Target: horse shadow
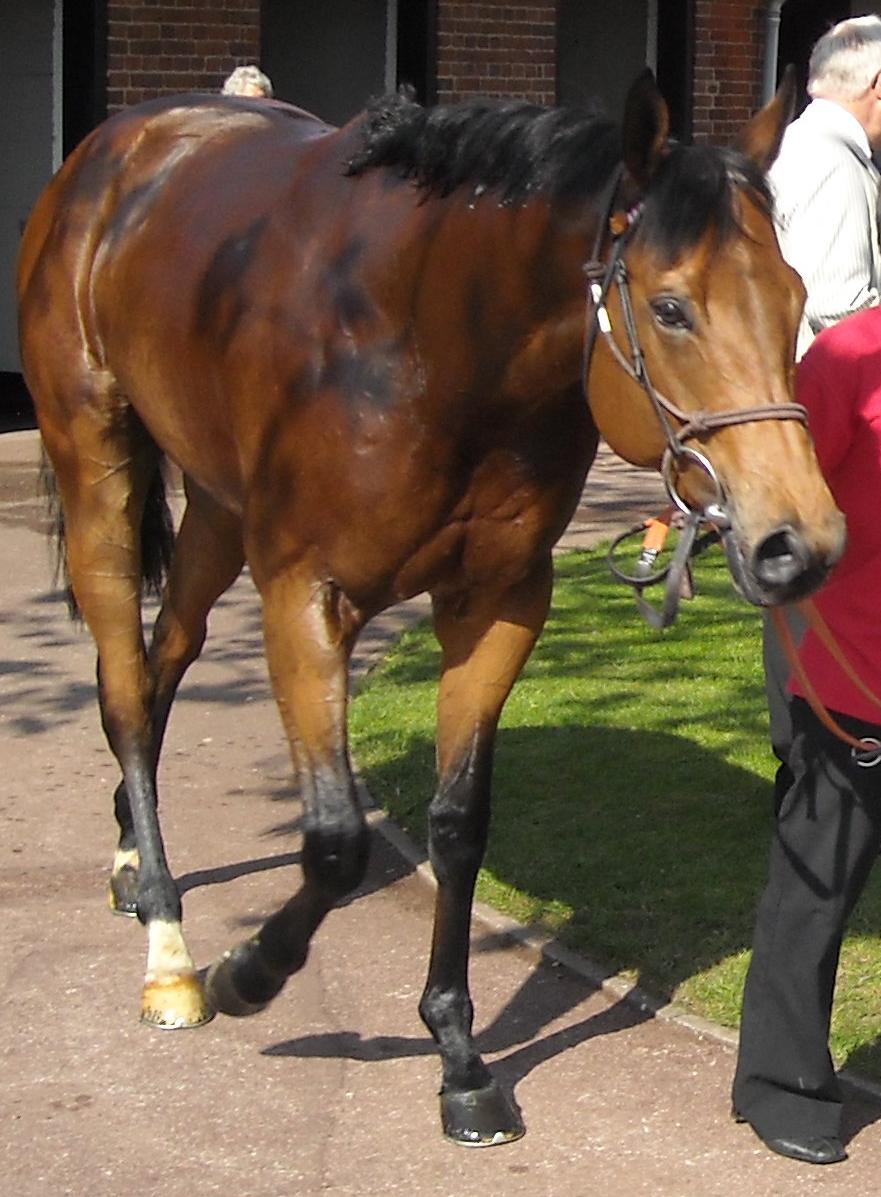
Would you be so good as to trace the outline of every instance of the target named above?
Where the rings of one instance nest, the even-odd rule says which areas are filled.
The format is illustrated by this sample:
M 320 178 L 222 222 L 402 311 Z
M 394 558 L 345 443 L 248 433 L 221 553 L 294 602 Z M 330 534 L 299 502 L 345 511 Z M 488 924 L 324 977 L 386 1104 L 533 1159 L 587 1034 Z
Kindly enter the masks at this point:
M 541 909 L 563 908 L 572 911 L 553 943 L 602 961 L 581 974 L 542 958 L 477 1039 L 480 1052 L 494 1055 L 493 1072 L 512 1091 L 533 1070 L 599 1036 L 619 1034 L 653 1018 L 655 1009 L 623 996 L 562 1029 L 549 1029 L 592 997 L 605 979 L 622 972 L 659 1007 L 675 1000 L 679 986 L 733 956 L 741 958 L 744 974 L 758 897 L 763 883 L 772 822 L 770 782 L 681 736 L 604 727 L 520 728 L 500 731 L 498 740 L 494 816 L 485 865 L 500 884 L 526 894 Z M 263 1049 L 269 1055 L 379 1061 L 394 1057 L 433 1055 L 436 1049 L 428 1037 L 378 1036 L 363 1038 L 353 1030 L 294 1038 Z M 412 741 L 406 753 L 371 775 L 379 793 L 384 781 L 421 772 L 434 746 L 428 739 Z M 881 1118 L 881 1104 L 856 1091 L 845 1106 L 845 1138 Z M 852 926 L 877 927 L 881 911 L 880 876 L 871 883 Z M 530 835 L 530 842 L 541 841 L 542 851 L 513 857 L 494 846 L 501 834 Z M 675 760 L 670 782 L 646 800 L 640 775 Z M 475 930 L 473 954 L 496 952 L 511 945 L 508 934 Z M 401 877 L 411 865 L 402 861 L 398 868 L 379 869 L 354 901 Z M 698 856 L 712 858 L 711 885 L 696 885 L 688 863 Z M 879 1060 L 881 1041 L 855 1052 L 845 1063 L 850 1070 Z M 549 738 L 554 758 L 566 764 L 551 778 L 536 772 L 530 762 L 547 759 Z M 651 943 L 672 945 L 662 958 L 652 955 Z M 522 811 L 534 811 L 532 826 L 525 824 Z M 585 891 L 595 894 L 595 904 L 584 902 Z M 516 817 L 521 824 L 505 828 Z
M 733 766 L 680 735 L 580 726 L 547 728 L 513 727 L 500 730 L 496 757 L 494 819 L 485 865 L 502 883 L 530 896 L 540 906 L 571 909 L 559 941 L 603 962 L 600 972 L 630 971 L 636 983 L 662 1002 L 673 998 L 680 983 L 749 948 L 755 905 L 763 880 L 771 822 L 770 788 L 767 780 Z M 513 1087 L 535 1068 L 597 1036 L 618 1033 L 653 1016 L 626 999 L 561 1030 L 547 1031 L 557 1018 L 575 1009 L 595 991 L 599 982 L 567 973 L 565 985 L 547 962 L 539 964 L 478 1038 L 481 1051 L 499 1056 L 492 1065 L 501 1080 Z M 234 661 L 240 678 L 237 688 L 208 676 L 182 688 L 180 701 L 235 703 L 266 688 L 258 619 L 250 593 L 237 588 L 219 604 L 229 607 L 237 628 L 236 639 L 215 649 L 215 661 L 224 668 Z M 40 721 L 71 718 L 94 699 L 94 684 L 58 685 L 57 665 L 42 665 L 42 657 L 58 634 L 67 642 L 73 633 L 46 626 L 41 607 L 62 608 L 63 592 L 55 591 L 35 604 L 20 632 L 31 639 L 43 673 L 18 666 L 21 687 L 40 685 Z M 264 1049 L 278 1055 L 325 1055 L 379 1060 L 399 1055 L 433 1055 L 436 1049 L 428 1037 L 362 1037 L 346 1031 L 333 1035 L 296 1038 Z M 299 853 L 282 850 L 186 874 L 178 879 L 181 892 L 225 883 L 253 873 L 298 865 Z M 430 798 L 434 743 L 426 736 L 372 774 L 377 793 L 419 767 L 426 779 L 421 812 Z M 384 850 L 374 853 L 375 862 L 363 886 L 345 902 L 359 902 L 408 875 L 413 863 Z M 676 943 L 675 957 L 660 968 L 627 943 L 651 940 L 651 924 L 666 921 L 674 926 L 682 919 L 682 934 L 664 937 Z M 500 836 L 525 835 L 543 844 L 542 854 L 512 870 L 498 847 Z M 851 926 L 875 934 L 881 917 L 881 876 L 872 880 Z M 697 855 L 714 859 L 713 886 L 697 890 L 689 877 L 688 861 Z M 846 1062 L 851 1069 L 878 1062 L 881 1043 L 858 1049 Z M 644 779 L 665 770 L 665 792 L 646 802 Z M 493 952 L 503 946 L 494 936 L 476 933 L 474 952 Z M 280 839 L 298 831 L 298 811 L 274 829 Z M 560 764 L 551 777 L 536 770 L 533 762 L 550 756 Z M 242 926 L 260 924 L 265 912 L 242 914 Z M 585 891 L 603 894 L 598 906 L 584 903 Z M 288 787 L 271 796 L 285 803 L 296 796 Z M 593 890 L 584 877 L 605 881 Z

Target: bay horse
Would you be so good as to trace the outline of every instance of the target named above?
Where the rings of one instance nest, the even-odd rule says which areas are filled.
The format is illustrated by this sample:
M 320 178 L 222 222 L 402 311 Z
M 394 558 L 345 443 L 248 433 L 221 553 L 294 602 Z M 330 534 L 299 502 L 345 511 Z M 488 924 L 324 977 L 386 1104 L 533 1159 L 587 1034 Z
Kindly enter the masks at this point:
M 469 928 L 475 880 L 487 840 L 495 731 L 502 707 L 544 624 L 552 591 L 552 549 L 572 516 L 601 435 L 629 462 L 661 468 L 679 501 L 726 527 L 734 580 L 752 602 L 774 606 L 817 587 L 843 550 L 844 524 L 823 481 L 790 383 L 803 288 L 778 251 L 764 171 L 777 150 L 790 103 L 784 89 L 746 126 L 736 150 L 672 143 L 666 106 L 649 71 L 633 83 L 620 127 L 603 116 L 501 101 L 423 108 L 404 95 L 379 100 L 340 130 L 285 104 L 205 95 L 155 100 L 112 116 L 72 153 L 36 204 L 22 239 L 18 275 L 22 363 L 60 500 L 69 589 L 97 644 L 100 718 L 123 777 L 114 796 L 120 837 L 110 879 L 111 905 L 138 917 L 148 932 L 142 1020 L 162 1028 L 198 1026 L 216 1011 L 240 1017 L 262 1010 L 306 961 L 311 936 L 333 906 L 364 878 L 369 836 L 354 786 L 346 738 L 347 663 L 360 629 L 382 609 L 428 591 L 442 656 L 437 708 L 437 788 L 430 806 L 430 858 L 438 883 L 432 948 L 420 1010 L 442 1060 L 441 1120 L 445 1133 L 460 1144 L 487 1145 L 517 1139 L 524 1129 L 514 1097 L 502 1091 L 474 1047 L 468 978 Z M 170 707 L 182 675 L 202 649 L 209 609 L 247 564 L 260 595 L 267 662 L 304 807 L 303 884 L 261 927 L 212 966 L 204 985 L 182 934 L 180 898 L 168 867 L 157 813 L 156 770 Z M 186 504 L 173 549 L 159 466 L 166 456 L 183 472 Z M 146 584 L 164 587 L 149 649 L 143 638 L 141 597 Z

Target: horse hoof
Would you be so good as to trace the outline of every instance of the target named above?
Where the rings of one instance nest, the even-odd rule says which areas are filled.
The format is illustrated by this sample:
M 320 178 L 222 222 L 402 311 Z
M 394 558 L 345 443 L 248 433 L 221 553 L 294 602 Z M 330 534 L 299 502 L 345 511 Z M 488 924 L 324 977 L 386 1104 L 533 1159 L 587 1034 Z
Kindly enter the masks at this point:
M 234 976 L 234 967 L 244 954 L 245 944 L 227 951 L 209 969 L 206 979 L 206 991 L 212 1007 L 218 1012 L 234 1017 L 246 1017 L 259 1013 L 268 1006 L 268 1001 L 255 1002 L 245 999 L 238 990 Z
M 443 1130 L 446 1137 L 463 1146 L 486 1147 L 515 1141 L 525 1135 L 525 1127 L 516 1104 L 503 1093 L 494 1081 L 483 1089 L 465 1091 L 445 1091 L 441 1093 L 441 1114 Z
M 107 897 L 111 911 L 115 914 L 127 917 L 137 918 L 137 900 L 138 878 L 137 871 L 127 865 L 110 876 Z
M 206 1000 L 205 992 L 199 979 L 193 972 L 145 982 L 142 999 L 141 1022 L 152 1027 L 171 1030 L 194 1028 L 209 1022 L 214 1016 L 214 1011 Z

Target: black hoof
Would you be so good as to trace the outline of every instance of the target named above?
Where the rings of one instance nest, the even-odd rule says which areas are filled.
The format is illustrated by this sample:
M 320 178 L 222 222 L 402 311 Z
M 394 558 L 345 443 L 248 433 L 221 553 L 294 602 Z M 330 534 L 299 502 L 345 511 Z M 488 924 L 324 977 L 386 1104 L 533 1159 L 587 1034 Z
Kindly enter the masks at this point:
M 111 875 L 108 890 L 108 902 L 113 913 L 127 917 L 137 917 L 138 872 L 130 866 L 125 866 L 117 872 Z
M 440 1096 L 443 1132 L 449 1138 L 460 1145 L 478 1147 L 492 1146 L 515 1141 L 525 1135 L 525 1128 L 516 1103 L 505 1095 L 494 1081 L 485 1088 L 468 1091 L 443 1091 Z
M 233 1017 L 244 1017 L 256 1014 L 263 1010 L 284 985 L 285 976 L 270 975 L 260 957 L 258 940 L 251 939 L 228 951 L 209 969 L 205 983 L 206 993 L 211 1006 L 217 1011 Z

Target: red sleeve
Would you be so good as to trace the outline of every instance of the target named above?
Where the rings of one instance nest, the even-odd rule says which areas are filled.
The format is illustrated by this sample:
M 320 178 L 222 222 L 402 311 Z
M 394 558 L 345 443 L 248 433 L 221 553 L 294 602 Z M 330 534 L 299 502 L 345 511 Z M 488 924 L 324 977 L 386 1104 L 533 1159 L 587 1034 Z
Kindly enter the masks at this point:
M 828 478 L 848 453 L 854 432 L 856 403 L 859 387 L 860 359 L 848 350 L 842 324 L 821 332 L 796 368 L 796 398 L 808 411 L 808 424 L 822 472 Z

